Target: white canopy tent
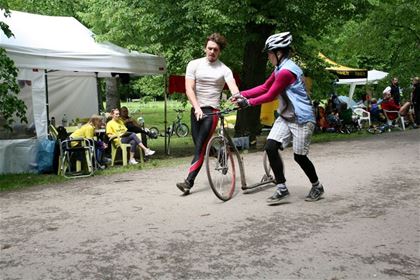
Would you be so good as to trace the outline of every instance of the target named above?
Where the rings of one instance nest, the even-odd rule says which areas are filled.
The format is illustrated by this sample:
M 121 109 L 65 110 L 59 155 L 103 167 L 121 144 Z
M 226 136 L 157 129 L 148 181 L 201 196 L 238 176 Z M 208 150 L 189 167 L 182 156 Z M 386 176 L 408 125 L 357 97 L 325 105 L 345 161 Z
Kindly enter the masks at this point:
M 382 71 L 374 70 L 370 70 L 369 72 L 368 70 L 368 74 L 367 78 L 347 79 L 339 79 L 335 84 L 350 85 L 349 96 L 349 97 L 351 101 L 355 90 L 356 85 L 376 84 L 381 80 L 385 78 L 388 74 L 388 73 Z
M 36 162 L 36 147 L 39 139 L 46 138 L 48 131 L 48 116 L 54 116 L 58 123 L 65 113 L 70 120 L 77 117 L 85 118 L 98 111 L 97 77 L 107 77 L 114 73 L 122 73 L 140 76 L 166 74 L 166 63 L 163 57 L 127 50 L 110 43 L 95 43 L 94 34 L 74 18 L 46 16 L 13 11 L 10 17 L 5 17 L 0 12 L 0 20 L 6 23 L 14 34 L 13 38 L 7 38 L 4 34 L 0 34 L 0 47 L 4 48 L 19 70 L 18 80 L 22 90 L 22 98 L 28 107 L 27 115 L 29 123 L 36 132 L 36 137 L 21 139 L 14 139 L 0 140 L 0 173 L 16 173 L 30 171 Z

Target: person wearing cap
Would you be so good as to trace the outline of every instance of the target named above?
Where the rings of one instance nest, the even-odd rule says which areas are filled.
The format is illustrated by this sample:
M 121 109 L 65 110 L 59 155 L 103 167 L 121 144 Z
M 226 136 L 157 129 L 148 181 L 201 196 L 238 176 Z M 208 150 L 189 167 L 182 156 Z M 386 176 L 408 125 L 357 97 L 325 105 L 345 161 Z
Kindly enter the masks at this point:
M 412 126 L 413 128 L 417 128 L 417 126 L 415 122 L 414 123 L 414 118 L 410 111 L 410 109 L 411 103 L 409 102 L 403 103 L 405 104 L 401 106 L 397 104 L 396 103 L 392 96 L 391 89 L 389 86 L 384 89 L 383 94 L 383 100 L 381 104 L 381 108 L 382 110 L 391 111 L 395 111 L 387 113 L 389 120 L 395 120 L 398 116 L 398 114 L 407 118 L 409 122 Z M 394 113 L 396 111 L 399 113 Z
M 226 82 L 229 89 L 232 94 L 237 94 L 239 91 L 231 69 L 218 59 L 222 51 L 225 47 L 227 43 L 225 37 L 218 33 L 214 33 L 207 37 L 204 46 L 205 56 L 191 61 L 187 64 L 185 79 L 186 94 L 192 106 L 191 111 L 191 132 L 195 147 L 194 154 L 186 179 L 176 184 L 177 188 L 185 195 L 188 195 L 203 164 L 206 147 L 217 126 L 218 118 L 216 114 L 210 117 L 204 117 L 205 115 L 219 111 L 221 93 Z
M 305 200 L 308 201 L 318 201 L 324 193 L 324 189 L 318 178 L 317 173 L 313 164 L 307 156 L 311 139 L 316 124 L 312 103 L 305 88 L 304 82 L 303 71 L 289 58 L 291 50 L 290 45 L 292 41 L 292 36 L 290 32 L 282 32 L 282 33 L 271 35 L 266 41 L 264 49 L 268 54 L 268 59 L 275 68 L 271 75 L 263 84 L 248 90 L 242 91 L 239 94 L 232 96 L 231 101 L 241 108 L 258 105 L 272 101 L 277 98 L 279 99 L 279 106 L 278 110 L 279 116 L 275 121 L 271 130 L 267 138 L 265 149 L 267 153 L 271 167 L 275 176 L 276 186 L 276 190 L 274 194 L 266 200 L 270 204 L 275 204 L 282 200 L 289 195 L 284 174 L 284 169 L 282 160 L 278 150 L 281 150 L 291 142 L 293 143 L 294 160 L 299 164 L 307 176 L 312 185 L 311 189 Z
M 400 106 L 399 105 L 395 103 L 395 101 L 392 96 L 391 92 L 391 88 L 392 87 L 388 86 L 384 89 L 383 94 L 383 99 L 381 104 L 381 108 L 382 110 L 398 112 L 400 110 Z M 390 120 L 393 120 L 397 118 L 398 117 L 398 113 L 388 113 L 387 115 Z

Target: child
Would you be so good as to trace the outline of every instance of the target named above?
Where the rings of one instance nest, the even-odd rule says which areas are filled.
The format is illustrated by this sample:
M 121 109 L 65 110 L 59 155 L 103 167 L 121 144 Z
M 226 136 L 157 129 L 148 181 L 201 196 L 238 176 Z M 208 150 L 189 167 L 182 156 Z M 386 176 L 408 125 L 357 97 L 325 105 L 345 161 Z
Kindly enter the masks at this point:
M 371 100 L 370 113 L 370 117 L 372 122 L 379 122 L 380 120 L 380 109 L 377 103 L 377 102 L 376 98 L 372 98 Z

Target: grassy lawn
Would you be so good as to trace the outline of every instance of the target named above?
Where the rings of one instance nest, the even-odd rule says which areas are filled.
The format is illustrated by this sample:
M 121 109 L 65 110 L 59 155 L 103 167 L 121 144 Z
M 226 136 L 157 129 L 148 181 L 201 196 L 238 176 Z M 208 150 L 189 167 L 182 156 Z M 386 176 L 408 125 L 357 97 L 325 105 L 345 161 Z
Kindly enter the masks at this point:
M 193 152 L 193 144 L 190 134 L 186 137 L 182 138 L 175 136 L 171 138 L 171 156 L 165 154 L 164 136 L 157 139 L 149 139 L 148 142 L 149 147 L 157 151 L 155 155 L 145 163 L 143 169 L 149 169 L 159 167 L 169 167 L 190 162 Z M 64 177 L 51 174 L 8 174 L 6 175 L 0 175 L 0 191 L 19 189 L 31 186 L 52 184 L 69 181 Z M 138 118 L 140 115 L 144 117 L 146 127 L 157 126 L 162 133 L 164 129 L 164 107 L 163 102 L 153 102 L 146 104 L 135 102 L 121 104 L 127 106 L 133 117 Z M 346 140 L 363 137 L 374 136 L 364 131 L 350 134 L 328 133 L 315 133 L 312 139 L 312 143 Z M 134 166 L 119 166 L 106 169 L 102 171 L 97 171 L 94 176 L 103 176 L 142 169 L 139 165 Z M 178 102 L 168 102 L 168 123 L 171 123 L 176 117 L 175 108 L 179 109 L 183 106 Z M 189 114 L 189 105 L 184 113 L 183 120 L 190 127 Z
M 145 123 L 145 127 L 157 127 L 162 133 L 164 130 L 164 102 L 154 102 L 144 103 L 136 102 L 122 103 L 121 107 L 122 106 L 126 106 L 129 110 L 131 116 L 136 119 L 141 116 L 144 118 Z M 176 118 L 176 114 L 175 109 L 183 109 L 182 103 L 175 101 L 167 101 L 167 121 L 169 126 Z M 183 114 L 183 122 L 189 125 L 190 121 L 190 112 L 191 106 L 187 105 Z

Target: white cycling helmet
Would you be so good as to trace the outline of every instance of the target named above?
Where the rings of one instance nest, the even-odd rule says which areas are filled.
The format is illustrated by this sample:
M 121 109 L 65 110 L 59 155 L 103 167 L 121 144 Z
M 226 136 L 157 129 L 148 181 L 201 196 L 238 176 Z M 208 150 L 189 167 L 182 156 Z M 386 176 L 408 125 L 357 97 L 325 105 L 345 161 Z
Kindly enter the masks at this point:
M 264 47 L 263 51 L 270 51 L 275 50 L 280 48 L 284 48 L 290 45 L 292 41 L 292 36 L 290 32 L 283 32 L 281 33 L 280 33 L 269 36 L 265 43 L 265 47 Z

